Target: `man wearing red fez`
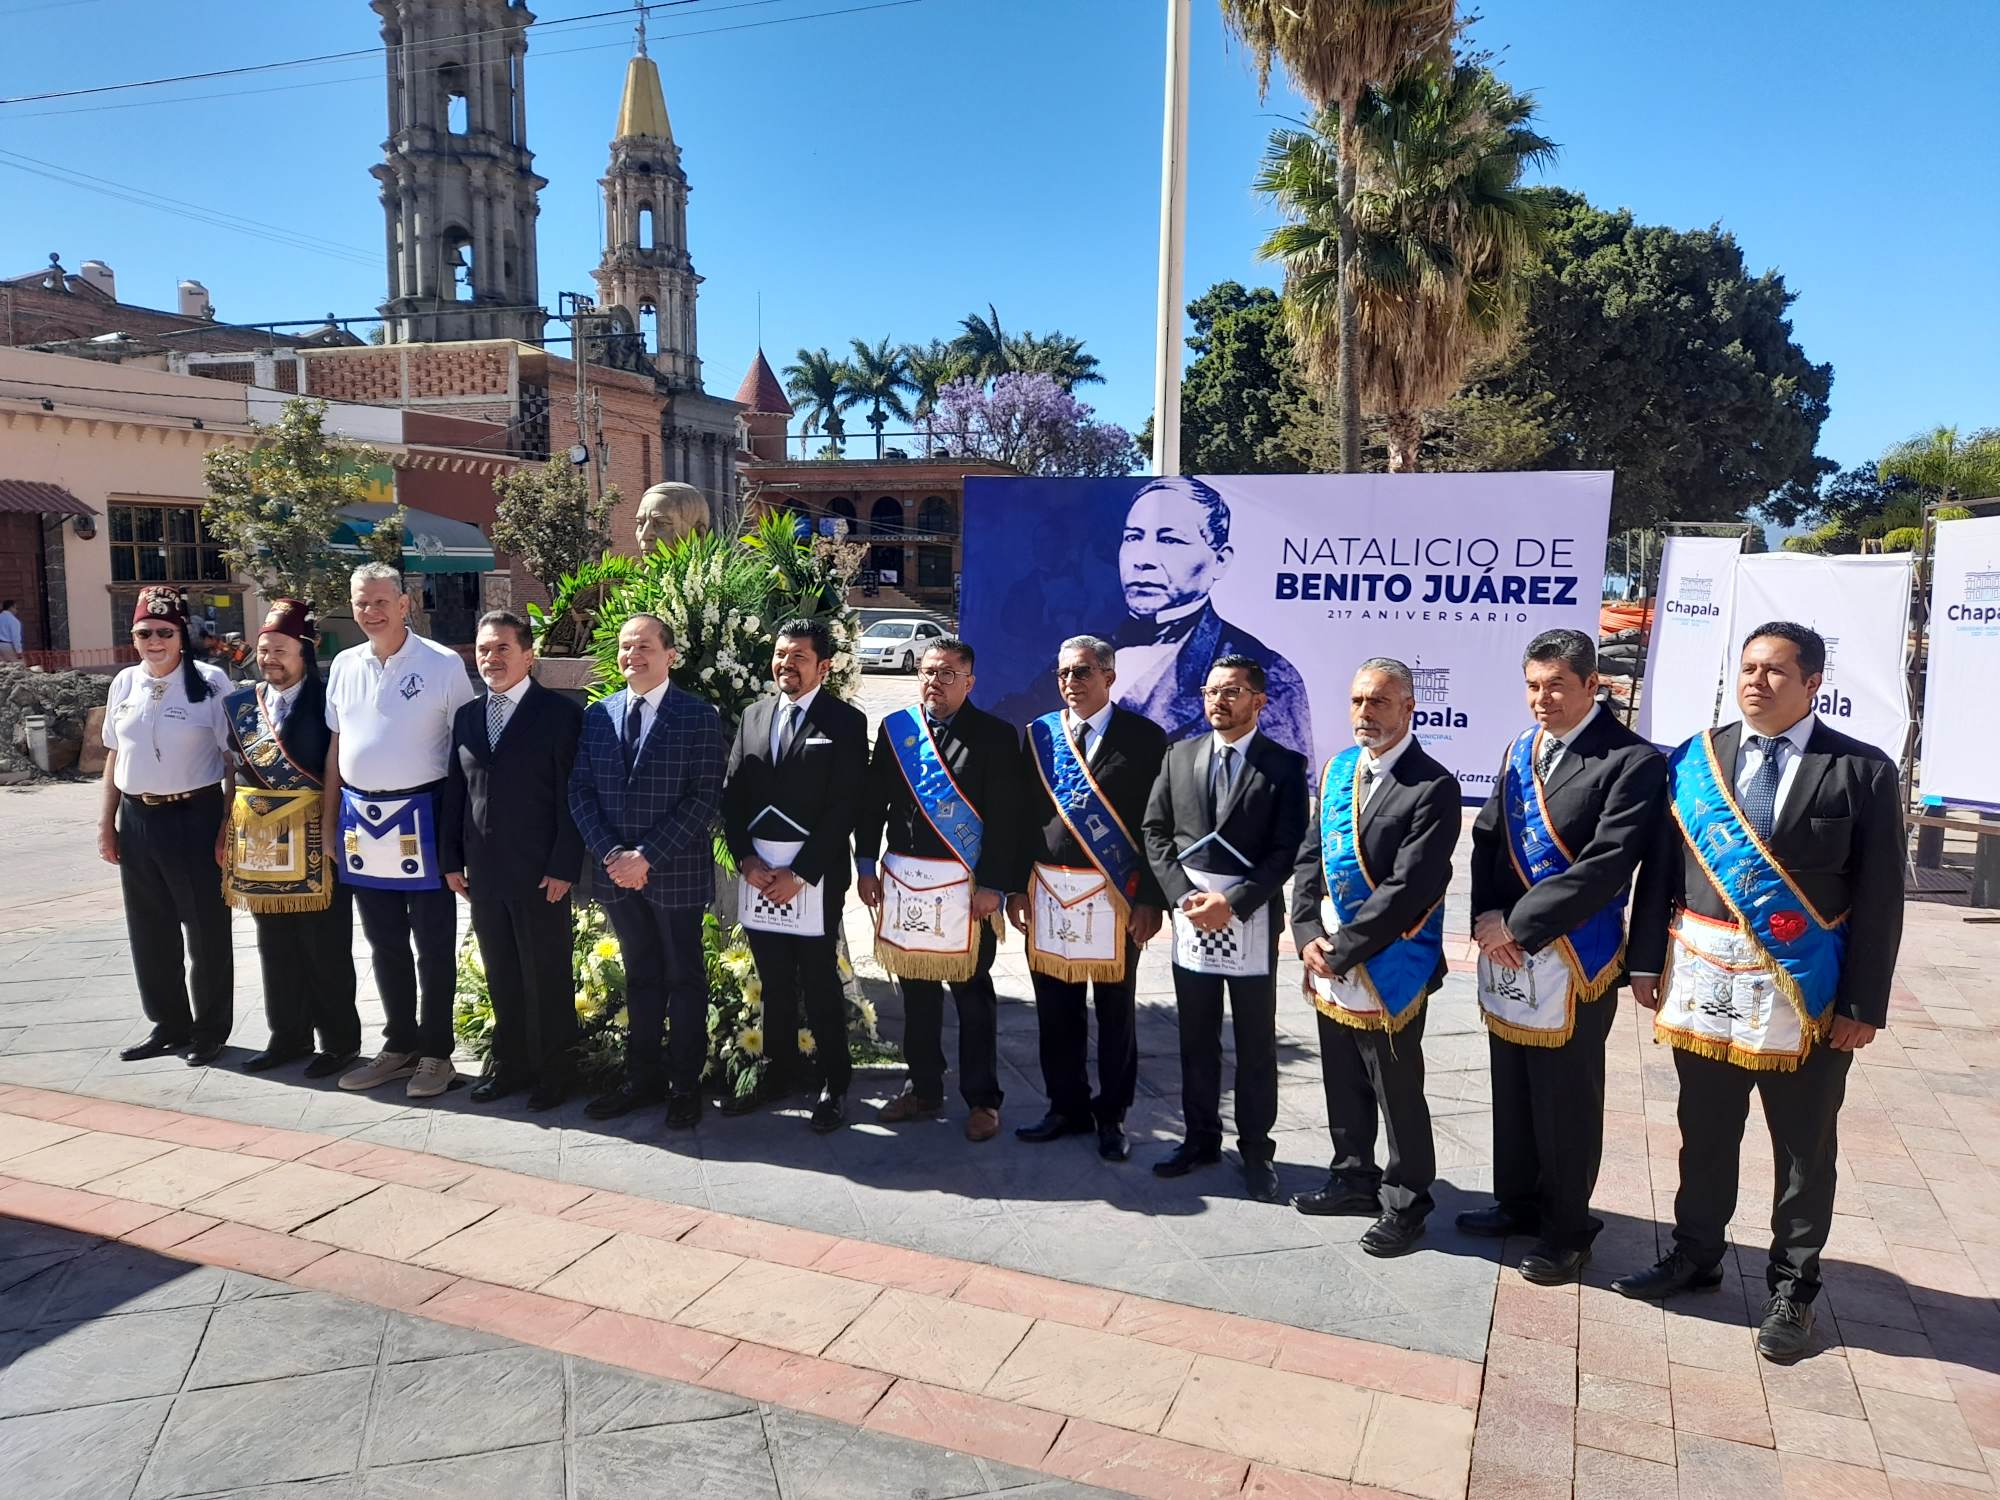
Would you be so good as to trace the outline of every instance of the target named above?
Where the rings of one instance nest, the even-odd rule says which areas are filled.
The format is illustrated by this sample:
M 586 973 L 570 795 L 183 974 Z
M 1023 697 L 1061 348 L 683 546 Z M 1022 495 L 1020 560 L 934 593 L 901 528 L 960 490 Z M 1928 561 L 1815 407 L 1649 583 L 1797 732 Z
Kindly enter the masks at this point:
M 245 1070 L 258 1073 L 306 1059 L 305 1076 L 319 1078 L 342 1071 L 358 1054 L 361 1042 L 352 954 L 352 894 L 336 880 L 337 861 L 328 858 L 323 776 L 331 735 L 325 724 L 324 691 L 315 653 L 317 626 L 311 605 L 298 599 L 275 598 L 256 638 L 255 656 L 264 681 L 231 694 L 224 703 L 238 775 L 225 854 L 225 892 L 230 903 L 252 913 L 256 928 L 270 1038 L 264 1050 L 246 1060 Z

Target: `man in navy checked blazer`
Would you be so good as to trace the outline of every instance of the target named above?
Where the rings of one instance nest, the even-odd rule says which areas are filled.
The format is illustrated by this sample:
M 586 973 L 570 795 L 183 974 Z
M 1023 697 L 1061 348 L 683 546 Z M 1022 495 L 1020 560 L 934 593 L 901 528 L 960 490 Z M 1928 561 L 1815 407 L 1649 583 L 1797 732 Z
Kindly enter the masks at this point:
M 625 1079 L 618 1089 L 591 1101 L 585 1112 L 594 1119 L 609 1119 L 667 1098 L 669 1127 L 692 1127 L 701 1119 L 699 1084 L 706 1058 L 708 991 L 702 940 L 703 916 L 714 895 L 713 828 L 720 806 L 727 746 L 715 708 L 672 685 L 668 678 L 678 654 L 670 626 L 653 614 L 635 614 L 619 631 L 618 665 L 627 687 L 587 709 L 569 789 L 571 811 L 591 856 L 604 871 L 598 892 L 624 951 L 629 1025 Z M 666 1067 L 662 1078 L 662 1021 L 666 1023 Z

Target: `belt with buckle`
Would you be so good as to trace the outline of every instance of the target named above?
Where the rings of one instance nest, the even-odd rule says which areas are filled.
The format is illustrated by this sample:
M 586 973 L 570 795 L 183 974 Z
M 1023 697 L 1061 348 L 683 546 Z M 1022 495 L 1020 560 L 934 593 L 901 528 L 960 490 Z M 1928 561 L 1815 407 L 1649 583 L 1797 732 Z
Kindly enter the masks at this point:
M 174 794 L 126 793 L 127 797 L 148 806 L 167 805 L 191 800 L 208 788 L 202 788 Z

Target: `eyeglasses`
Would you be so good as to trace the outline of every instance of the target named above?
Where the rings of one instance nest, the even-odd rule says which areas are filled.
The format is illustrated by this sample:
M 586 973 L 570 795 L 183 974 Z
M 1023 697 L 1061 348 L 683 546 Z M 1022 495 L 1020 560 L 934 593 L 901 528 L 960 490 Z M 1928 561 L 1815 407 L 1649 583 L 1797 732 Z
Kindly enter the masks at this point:
M 920 669 L 918 675 L 921 680 L 934 682 L 945 686 L 954 685 L 961 675 L 955 668 L 937 668 L 925 667 Z
M 178 631 L 169 625 L 155 628 L 136 628 L 131 631 L 131 638 L 138 641 L 152 639 L 171 639 L 178 635 Z
M 1093 665 L 1085 664 L 1057 668 L 1056 675 L 1058 682 L 1073 680 L 1084 680 L 1093 675 L 1096 669 Z
M 1201 691 L 1204 699 L 1213 701 L 1234 702 L 1245 696 L 1247 690 L 1239 686 L 1214 687 L 1204 686 Z

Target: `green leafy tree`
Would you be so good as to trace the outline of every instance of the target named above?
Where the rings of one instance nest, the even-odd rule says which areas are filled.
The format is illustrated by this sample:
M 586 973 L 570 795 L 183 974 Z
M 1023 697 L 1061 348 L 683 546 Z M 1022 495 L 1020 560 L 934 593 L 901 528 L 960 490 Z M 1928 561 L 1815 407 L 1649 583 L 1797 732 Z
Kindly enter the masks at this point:
M 932 433 L 930 419 L 943 388 L 966 374 L 962 357 L 950 344 L 934 339 L 922 345 L 912 344 L 904 346 L 903 355 L 911 393 L 913 420 L 924 423 L 927 443 Z
M 1009 339 L 1003 328 L 995 307 L 990 302 L 985 317 L 975 312 L 961 320 L 961 331 L 950 343 L 961 362 L 961 374 L 985 382 L 1010 372 Z
M 538 466 L 520 468 L 496 482 L 497 505 L 491 537 L 495 549 L 521 559 L 527 570 L 553 594 L 562 580 L 579 575 L 604 557 L 611 544 L 610 518 L 622 496 L 614 485 L 593 500 L 586 468 L 561 460 Z M 584 639 L 589 619 L 581 608 L 573 612 L 536 618 L 537 634 L 548 638 L 542 649 L 553 655 L 573 655 Z
M 1097 372 L 1100 360 L 1084 351 L 1084 340 L 1054 330 L 1048 336 L 1025 332 L 1007 339 L 1006 348 L 1009 370 L 1015 373 L 1038 373 L 1050 375 L 1066 391 L 1080 384 L 1104 384 L 1104 377 Z
M 1982 429 L 1962 439 L 1956 426 L 1940 426 L 1893 446 L 1877 463 L 1878 475 L 1885 483 L 1899 479 L 1917 487 L 1926 499 L 1947 505 L 1955 500 L 2000 497 L 2000 428 Z
M 323 614 L 345 605 L 355 554 L 338 550 L 332 538 L 344 527 L 359 534 L 342 509 L 372 500 L 371 471 L 387 470 L 388 461 L 379 451 L 326 435 L 327 403 L 299 397 L 287 402 L 276 424 L 254 424 L 252 445 L 212 450 L 203 460 L 208 493 L 203 525 L 220 542 L 229 570 L 254 580 L 266 597 L 287 596 L 308 600 Z M 358 541 L 364 559 L 402 565 L 403 508 L 399 504 Z
M 1354 126 L 1362 94 L 1370 87 L 1387 88 L 1412 72 L 1442 61 L 1458 28 L 1454 0 L 1220 0 L 1226 25 L 1248 48 L 1257 67 L 1261 94 L 1276 62 L 1317 112 L 1333 106 L 1340 124 L 1335 141 L 1333 265 L 1325 269 L 1333 284 L 1338 404 L 1343 470 L 1357 472 L 1362 462 L 1357 309 L 1347 268 L 1357 248 L 1351 206 L 1356 192 L 1359 145 Z
M 1305 396 L 1279 296 L 1269 288 L 1248 289 L 1234 280 L 1217 283 L 1186 307 L 1191 326 L 1186 342 L 1194 356 L 1184 372 L 1181 390 L 1183 466 L 1192 473 L 1288 473 L 1308 471 L 1310 461 L 1299 439 L 1293 409 Z M 1141 434 L 1141 445 L 1150 450 L 1149 432 Z
M 885 337 L 871 345 L 858 338 L 851 339 L 853 358 L 844 365 L 844 387 L 851 405 L 867 407 L 867 422 L 874 431 L 877 459 L 884 455 L 884 430 L 889 416 L 908 422 L 912 415 L 902 396 L 914 389 L 905 352 Z
M 1787 313 L 1794 296 L 1776 271 L 1750 276 L 1735 238 L 1717 227 L 1692 231 L 1637 224 L 1628 210 L 1605 211 L 1570 191 L 1544 189 L 1546 239 L 1516 357 L 1479 391 L 1530 401 L 1546 393 L 1547 407 L 1537 414 L 1553 437 L 1548 467 L 1615 469 L 1613 529 L 1651 526 L 1667 520 L 1735 520 L 1776 498 L 1812 494 L 1832 465 L 1814 456 L 1832 379 L 1831 366 L 1812 363 L 1794 340 Z
M 830 355 L 826 349 L 810 350 L 801 347 L 794 362 L 783 369 L 787 393 L 801 417 L 804 433 L 825 432 L 831 457 L 840 458 L 845 435 L 844 412 L 857 403 L 849 387 L 847 366 Z

